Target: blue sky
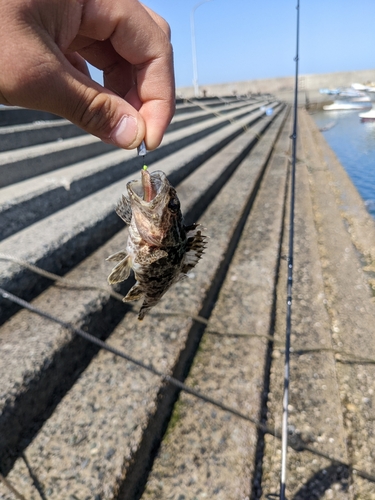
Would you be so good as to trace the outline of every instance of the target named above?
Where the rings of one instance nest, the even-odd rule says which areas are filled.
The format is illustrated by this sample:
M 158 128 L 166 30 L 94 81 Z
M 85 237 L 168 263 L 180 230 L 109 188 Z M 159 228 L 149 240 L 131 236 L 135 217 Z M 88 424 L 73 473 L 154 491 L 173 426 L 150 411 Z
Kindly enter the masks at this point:
M 254 79 L 294 75 L 296 14 L 296 0 L 211 0 L 197 7 L 195 14 L 195 26 L 199 85 Z M 375 68 L 375 0 L 300 0 L 300 73 L 304 74 L 369 69 Z M 200 0 L 144 0 L 144 3 L 167 20 L 171 27 L 175 61 L 176 87 L 192 85 L 193 73 L 190 22 L 191 10 Z M 98 74 L 92 74 L 96 80 Z

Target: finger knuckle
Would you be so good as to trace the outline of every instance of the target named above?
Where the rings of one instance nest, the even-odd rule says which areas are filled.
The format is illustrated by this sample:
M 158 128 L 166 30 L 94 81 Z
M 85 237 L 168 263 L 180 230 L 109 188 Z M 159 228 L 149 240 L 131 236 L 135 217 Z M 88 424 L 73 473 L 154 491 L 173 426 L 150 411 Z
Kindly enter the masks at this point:
M 109 138 L 111 130 L 111 124 L 113 120 L 114 113 L 112 109 L 110 99 L 107 95 L 98 92 L 93 95 L 91 95 L 87 98 L 84 97 L 78 104 L 75 115 L 80 126 L 89 132 L 94 133 L 104 138 L 108 137 Z
M 170 26 L 167 21 L 163 18 L 160 18 L 159 25 L 162 30 L 167 36 L 170 41 L 171 38 L 171 30 Z
M 160 29 L 167 36 L 170 41 L 171 38 L 171 29 L 169 23 L 162 17 L 159 14 L 153 13 L 153 17 L 152 15 L 154 21 Z

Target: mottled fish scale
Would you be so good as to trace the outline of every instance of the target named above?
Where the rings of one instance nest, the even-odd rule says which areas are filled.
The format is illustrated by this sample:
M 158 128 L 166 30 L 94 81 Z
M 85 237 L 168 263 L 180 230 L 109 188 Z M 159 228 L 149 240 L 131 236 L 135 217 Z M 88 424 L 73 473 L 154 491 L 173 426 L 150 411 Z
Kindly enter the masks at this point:
M 188 226 L 184 225 L 179 202 L 175 189 L 171 185 L 163 172 L 157 171 L 152 173 L 142 170 L 142 181 L 132 181 L 127 184 L 129 198 L 122 197 L 116 209 L 117 214 L 129 225 L 129 235 L 125 250 L 121 250 L 106 259 L 118 263 L 113 269 L 108 279 L 110 284 L 118 283 L 128 278 L 132 268 L 137 282 L 123 299 L 126 302 L 144 298 L 138 317 L 142 320 L 147 310 L 156 305 L 170 287 L 174 283 L 185 277 L 188 272 L 195 267 L 204 252 L 206 237 L 202 235 L 199 224 L 195 224 Z

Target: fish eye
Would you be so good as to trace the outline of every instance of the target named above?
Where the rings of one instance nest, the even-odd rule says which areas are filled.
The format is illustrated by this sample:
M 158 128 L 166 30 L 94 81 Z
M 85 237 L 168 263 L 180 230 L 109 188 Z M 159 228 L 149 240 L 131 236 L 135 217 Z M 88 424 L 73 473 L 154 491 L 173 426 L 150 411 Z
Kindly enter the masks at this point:
M 176 197 L 172 197 L 169 202 L 168 204 L 168 208 L 172 211 L 174 212 L 178 211 L 180 207 L 180 203 L 179 201 Z

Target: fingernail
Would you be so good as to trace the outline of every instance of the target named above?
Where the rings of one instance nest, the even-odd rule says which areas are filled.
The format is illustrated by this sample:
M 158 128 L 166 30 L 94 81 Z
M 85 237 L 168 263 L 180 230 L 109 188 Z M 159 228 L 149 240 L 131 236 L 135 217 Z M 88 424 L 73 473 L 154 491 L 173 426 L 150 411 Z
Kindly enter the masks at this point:
M 129 147 L 135 141 L 138 129 L 137 122 L 134 117 L 129 115 L 124 115 L 120 120 L 117 125 L 113 130 L 110 136 L 111 142 L 120 147 L 125 148 Z

